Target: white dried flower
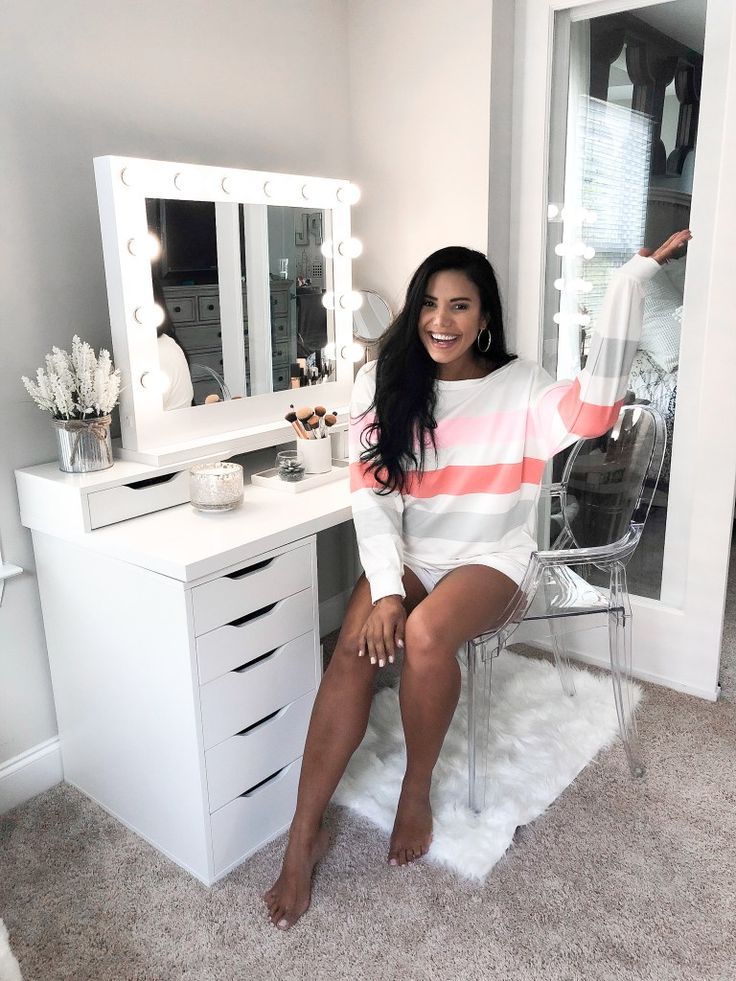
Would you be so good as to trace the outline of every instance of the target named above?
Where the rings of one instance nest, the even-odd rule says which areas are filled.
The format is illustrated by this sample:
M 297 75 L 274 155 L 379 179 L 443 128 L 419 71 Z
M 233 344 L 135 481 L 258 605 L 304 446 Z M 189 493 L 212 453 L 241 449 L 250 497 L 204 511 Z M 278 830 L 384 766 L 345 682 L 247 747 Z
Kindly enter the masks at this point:
M 35 383 L 25 376 L 21 379 L 27 391 L 41 408 L 52 413 L 56 418 L 87 418 L 109 414 L 117 403 L 120 390 L 120 373 L 113 367 L 109 352 L 101 349 L 99 361 L 91 346 L 74 335 L 71 355 L 55 346 L 45 358 L 45 367 L 37 370 Z

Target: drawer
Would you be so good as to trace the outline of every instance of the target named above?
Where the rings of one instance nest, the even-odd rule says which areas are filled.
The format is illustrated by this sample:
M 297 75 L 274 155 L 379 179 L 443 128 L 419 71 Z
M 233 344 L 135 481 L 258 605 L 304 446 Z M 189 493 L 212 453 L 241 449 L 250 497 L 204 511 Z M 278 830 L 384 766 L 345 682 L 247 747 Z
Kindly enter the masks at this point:
M 102 490 L 90 493 L 87 498 L 90 518 L 90 526 L 92 530 L 137 516 L 154 512 L 190 501 L 188 470 L 184 470 L 175 473 Z
M 184 323 L 191 323 L 197 320 L 197 310 L 195 296 L 185 297 L 167 298 L 166 304 L 173 324 Z
M 272 375 L 272 392 L 281 391 L 290 387 L 290 370 L 288 365 L 281 368 L 274 368 Z
M 239 570 L 193 588 L 193 599 L 195 634 L 200 635 L 237 619 L 311 586 L 312 582 L 311 545 L 305 544 L 269 559 L 253 562 Z
M 209 326 L 189 326 L 179 327 L 176 331 L 176 340 L 188 353 L 193 354 L 201 350 L 211 350 L 221 348 L 221 331 L 219 323 L 215 323 Z
M 271 778 L 231 801 L 211 815 L 211 827 L 215 873 L 219 875 L 225 872 L 287 828 L 294 814 L 301 763 L 300 758 L 274 774 Z
M 288 320 L 284 318 L 281 318 L 272 320 L 272 337 L 273 341 L 287 340 L 289 336 L 289 329 Z
M 193 352 L 190 366 L 193 381 L 200 381 L 212 377 L 206 372 L 198 371 L 197 366 L 202 364 L 221 375 L 223 368 L 223 357 L 221 347 L 214 350 L 205 350 Z
M 282 289 L 271 293 L 271 309 L 272 315 L 284 315 L 288 313 L 289 297 L 289 291 Z
M 225 674 L 245 667 L 256 659 L 305 633 L 313 631 L 313 589 L 309 588 L 252 613 L 242 622 L 219 627 L 197 638 L 196 643 L 200 685 L 204 685 Z M 231 731 L 236 731 L 241 725 Z
M 284 364 L 288 367 L 290 366 L 289 351 L 289 345 L 287 341 L 278 341 L 272 345 L 272 360 L 275 367 Z
M 244 790 L 255 786 L 267 777 L 302 756 L 316 690 L 312 689 L 281 709 L 271 714 L 245 732 L 234 735 L 207 752 L 205 757 L 209 800 L 209 810 L 213 812 L 237 798 Z
M 218 294 L 197 297 L 198 305 L 198 316 L 200 321 L 220 321 L 220 303 Z

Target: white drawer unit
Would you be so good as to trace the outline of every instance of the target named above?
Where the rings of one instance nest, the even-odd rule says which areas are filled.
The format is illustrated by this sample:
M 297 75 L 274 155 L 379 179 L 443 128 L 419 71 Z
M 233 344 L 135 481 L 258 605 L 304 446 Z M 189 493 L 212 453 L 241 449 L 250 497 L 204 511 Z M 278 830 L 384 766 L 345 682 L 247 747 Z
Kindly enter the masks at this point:
M 33 531 L 66 779 L 207 885 L 285 829 L 292 816 L 305 737 L 321 671 L 316 586 L 316 541 L 314 535 L 274 547 L 238 564 L 224 559 L 220 570 L 188 580 L 92 548 L 86 549 L 42 531 Z M 140 491 L 119 487 L 99 488 L 94 520 L 107 521 L 136 508 L 125 502 Z M 230 540 L 224 530 L 249 514 L 202 517 L 187 508 L 181 515 L 190 531 Z M 104 583 L 106 603 L 92 603 L 78 582 Z M 127 520 L 126 542 L 137 522 L 150 527 L 151 515 Z M 91 533 L 106 542 L 117 526 L 111 525 Z M 161 486 L 177 486 L 185 473 Z

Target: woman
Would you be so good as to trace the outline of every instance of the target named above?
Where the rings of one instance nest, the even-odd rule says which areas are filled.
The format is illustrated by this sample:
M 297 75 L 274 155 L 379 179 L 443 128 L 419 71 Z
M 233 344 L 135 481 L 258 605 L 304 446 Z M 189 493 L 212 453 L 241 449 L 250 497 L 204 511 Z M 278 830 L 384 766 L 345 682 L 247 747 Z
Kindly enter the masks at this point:
M 354 522 L 364 572 L 351 595 L 339 639 L 317 695 L 304 753 L 296 810 L 279 879 L 264 897 L 272 923 L 287 930 L 309 906 L 312 871 L 328 846 L 323 814 L 350 758 L 366 731 L 375 673 L 404 649 L 399 698 L 408 758 L 388 854 L 389 864 L 402 866 L 427 853 L 431 842 L 430 778 L 460 694 L 460 672 L 455 653 L 465 641 L 491 628 L 516 590 L 536 545 L 536 504 L 545 461 L 580 438 L 605 433 L 617 418 L 641 327 L 644 283 L 691 237 L 687 229 L 672 236 L 652 256 L 644 249 L 615 273 L 607 292 L 585 368 L 573 382 L 555 382 L 538 366 L 506 352 L 499 295 L 493 270 L 484 255 L 458 246 L 440 250 L 424 261 L 409 283 L 405 306 L 385 336 L 377 362 L 364 366 L 355 381 L 351 411 L 351 482 Z

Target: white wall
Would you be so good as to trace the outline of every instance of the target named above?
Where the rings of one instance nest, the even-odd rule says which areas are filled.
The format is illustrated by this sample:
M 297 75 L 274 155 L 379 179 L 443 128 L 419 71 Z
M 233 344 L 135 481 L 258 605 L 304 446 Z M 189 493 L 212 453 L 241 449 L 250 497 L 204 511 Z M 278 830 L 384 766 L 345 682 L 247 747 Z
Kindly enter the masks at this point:
M 29 571 L 7 583 L 0 615 L 0 764 L 56 735 L 56 727 L 30 539 L 19 523 L 13 469 L 54 458 L 50 421 L 26 396 L 18 378 L 33 372 L 54 343 L 65 347 L 75 331 L 94 345 L 111 345 L 92 163 L 93 155 L 118 154 L 333 176 L 348 174 L 347 6 L 344 0 L 199 0 L 126 1 L 119 4 L 89 0 L 28 0 L 4 5 L 0 41 L 0 130 L 2 134 L 3 236 L 0 384 L 0 536 L 4 557 Z M 80 583 L 92 603 L 105 603 L 104 583 Z
M 383 293 L 396 311 L 413 270 L 432 250 L 456 243 L 485 251 L 488 243 L 489 129 L 491 84 L 491 0 L 349 0 L 350 64 L 351 177 L 362 187 L 362 198 L 354 218 L 355 233 L 365 242 L 365 251 L 355 268 L 356 285 Z

